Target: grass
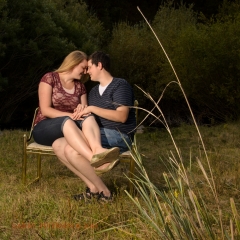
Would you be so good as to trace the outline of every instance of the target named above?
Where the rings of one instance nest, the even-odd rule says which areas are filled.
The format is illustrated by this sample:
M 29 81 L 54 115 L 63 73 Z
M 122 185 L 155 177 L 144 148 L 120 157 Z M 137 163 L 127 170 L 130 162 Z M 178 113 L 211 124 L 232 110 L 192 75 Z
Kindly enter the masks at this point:
M 125 168 L 121 163 L 112 171 L 103 176 L 104 181 L 117 195 L 116 199 L 113 204 L 99 205 L 98 203 L 86 204 L 73 201 L 70 195 L 83 191 L 85 187 L 82 182 L 67 169 L 54 157 L 44 157 L 42 169 L 43 175 L 41 182 L 25 187 L 21 183 L 22 138 L 24 131 L 20 130 L 3 130 L 0 136 L 0 195 L 1 199 L 0 204 L 0 239 L 162 239 L 152 225 L 141 217 L 141 209 L 127 195 L 124 191 L 127 187 L 128 181 L 123 175 Z M 204 140 L 212 170 L 222 212 L 222 221 L 225 229 L 230 232 L 230 219 L 234 220 L 229 198 L 234 198 L 237 219 L 237 211 L 240 207 L 239 199 L 240 195 L 240 158 L 240 141 L 238 137 L 240 133 L 240 123 L 232 123 L 210 127 L 199 127 Z M 175 190 L 175 194 L 179 195 L 178 188 L 171 186 L 165 178 L 171 176 L 169 159 L 176 151 L 168 134 L 165 129 L 145 128 L 144 134 L 137 134 L 137 145 L 142 157 L 144 167 L 151 181 L 160 193 L 170 193 L 171 187 Z M 191 180 L 191 190 L 198 192 L 213 215 L 217 215 L 218 210 L 215 201 L 204 176 L 197 163 L 197 159 L 202 160 L 203 166 L 207 168 L 199 138 L 194 126 L 184 125 L 178 128 L 173 128 L 171 131 L 182 157 L 184 166 Z M 30 159 L 28 177 L 34 179 L 36 159 Z M 142 207 L 146 208 L 144 199 L 138 191 L 136 198 Z M 161 197 L 161 204 L 165 201 Z M 175 179 L 170 177 L 170 182 Z M 216 227 L 216 233 L 220 229 Z M 212 224 L 216 223 L 212 220 Z
M 196 123 L 186 96 L 175 71 L 161 43 L 155 35 L 167 58 L 178 80 L 169 84 L 176 83 L 181 89 L 193 118 L 194 126 L 184 125 L 178 128 L 170 129 L 158 105 L 165 91 L 155 103 L 149 94 L 145 93 L 158 109 L 161 116 L 158 120 L 166 127 L 162 129 L 145 128 L 145 133 L 137 136 L 137 151 L 132 153 L 139 168 L 138 174 L 132 180 L 136 188 L 137 193 L 135 197 L 130 196 L 126 190 L 127 180 L 123 174 L 124 168 L 122 164 L 103 177 L 105 182 L 116 194 L 116 199 L 112 204 L 100 205 L 96 203 L 88 204 L 76 202 L 71 199 L 71 195 L 84 190 L 83 184 L 55 158 L 46 157 L 43 166 L 44 172 L 42 182 L 26 187 L 21 184 L 22 138 L 24 131 L 2 131 L 0 137 L 0 167 L 1 171 L 0 180 L 0 209 L 1 213 L 0 224 L 0 239 L 165 239 L 240 239 L 240 218 L 238 211 L 240 204 L 238 200 L 240 196 L 239 186 L 240 182 L 239 172 L 240 170 L 239 151 L 240 142 L 238 138 L 240 131 L 239 122 L 209 127 L 199 127 Z M 30 177 L 33 178 L 35 164 L 34 159 L 30 159 Z
M 200 130 L 203 137 L 214 175 L 215 182 L 217 186 L 218 193 L 222 195 L 221 197 L 226 198 L 228 202 L 230 197 L 235 197 L 235 193 L 239 197 L 240 184 L 239 179 L 240 181 L 240 140 L 238 136 L 240 132 L 240 126 L 238 122 L 234 124 L 227 124 L 211 127 L 200 127 Z M 167 132 L 163 130 L 157 130 L 153 132 L 148 132 L 142 135 L 138 142 L 140 146 L 141 151 L 144 155 L 144 164 L 152 181 L 155 183 L 159 178 L 158 173 L 159 169 L 150 167 L 157 163 L 161 166 L 162 159 L 168 160 L 170 153 L 170 151 L 174 153 L 175 149 Z M 178 128 L 172 129 L 172 133 L 179 149 L 180 149 L 183 161 L 189 169 L 190 168 L 195 177 L 196 185 L 201 185 L 203 175 L 196 163 L 197 158 L 204 159 L 204 153 L 194 126 L 186 126 L 188 125 Z M 148 138 L 153 142 L 150 144 L 142 144 L 142 140 L 148 142 Z M 206 168 L 206 164 L 203 160 L 203 164 Z M 152 149 L 152 145 L 155 145 L 154 149 Z
M 132 181 L 135 185 L 137 194 L 133 199 L 126 191 L 127 181 L 123 174 L 124 168 L 121 164 L 103 177 L 105 182 L 116 194 L 116 199 L 112 204 L 100 205 L 96 203 L 88 204 L 76 202 L 71 199 L 71 195 L 84 190 L 84 185 L 54 157 L 46 157 L 42 167 L 43 171 L 43 177 L 42 182 L 25 187 L 21 183 L 22 138 L 24 131 L 2 131 L 0 137 L 0 174 L 0 209 L 1 213 L 0 224 L 0 239 L 7 239 L 165 239 L 240 239 L 240 218 L 238 213 L 240 193 L 239 189 L 240 177 L 239 149 L 240 143 L 238 137 L 240 132 L 239 122 L 209 127 L 198 127 L 192 114 L 195 126 L 186 125 L 170 130 L 160 109 L 157 105 L 163 97 L 164 91 L 157 103 L 153 101 L 161 116 L 160 120 L 166 128 L 162 129 L 147 128 L 144 133 L 137 136 L 138 152 L 132 153 L 139 167 L 139 172 Z M 33 178 L 36 163 L 34 159 L 30 159 L 29 177 Z M 172 67 L 177 79 L 177 83 L 185 97 L 184 91 L 168 56 L 159 41 L 162 48 Z M 186 97 L 187 104 L 191 113 L 191 109 Z M 151 96 L 145 93 L 151 100 Z
M 208 148 L 202 148 L 198 141 L 188 141 L 192 144 L 188 162 L 187 160 L 186 150 L 183 154 L 179 148 L 175 149 L 177 141 L 182 143 L 185 149 L 188 144 L 182 140 L 187 140 L 182 135 L 178 135 L 180 130 L 193 136 L 193 132 L 189 131 L 189 127 L 182 127 L 177 129 L 177 136 L 175 130 L 171 131 L 171 140 L 174 134 L 174 148 L 170 149 L 170 153 L 162 162 L 166 161 L 166 169 L 163 174 L 165 187 L 157 187 L 153 180 L 154 173 L 147 172 L 142 163 L 142 157 L 137 152 L 133 155 L 140 168 L 140 172 L 141 177 L 136 177 L 133 181 L 140 197 L 135 199 L 129 196 L 138 208 L 140 212 L 139 217 L 153 228 L 159 239 L 240 239 L 240 220 L 238 212 L 239 204 L 236 200 L 239 196 L 238 176 L 239 160 L 236 161 L 239 155 L 238 144 L 235 137 L 238 129 L 238 125 L 222 125 L 218 137 L 208 138 L 209 143 L 214 142 L 218 144 L 219 149 L 215 148 L 214 143 Z M 228 149 L 228 147 L 235 150 L 233 155 L 229 154 L 224 154 Z M 208 136 L 208 128 L 203 128 L 202 132 Z M 213 132 L 218 133 L 218 128 L 216 127 Z M 234 162 L 233 167 L 227 166 Z M 190 136 L 188 140 L 194 140 Z M 176 153 L 172 152 L 176 149 Z M 223 164 L 220 163 L 223 159 Z M 211 128 L 211 135 L 213 128 Z

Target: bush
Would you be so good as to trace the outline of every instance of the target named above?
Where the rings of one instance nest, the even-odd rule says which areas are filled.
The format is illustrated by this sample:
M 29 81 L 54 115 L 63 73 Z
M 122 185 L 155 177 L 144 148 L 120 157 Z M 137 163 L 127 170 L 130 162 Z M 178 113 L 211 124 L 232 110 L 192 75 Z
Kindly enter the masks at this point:
M 170 2 L 160 7 L 151 25 L 159 38 L 171 61 L 191 103 L 199 123 L 213 123 L 219 121 L 235 120 L 239 118 L 240 111 L 239 104 L 240 90 L 239 75 L 240 57 L 239 53 L 240 43 L 239 36 L 240 27 L 239 0 L 231 4 L 225 1 L 223 5 L 219 10 L 219 14 L 208 20 L 202 15 L 197 16 L 190 6 L 183 5 L 175 6 Z M 114 27 L 112 40 L 109 46 L 109 51 L 113 57 L 114 65 L 114 74 L 127 79 L 132 85 L 136 84 L 150 94 L 157 101 L 166 85 L 170 81 L 175 81 L 175 77 L 167 59 L 164 55 L 157 42 L 150 31 L 149 27 L 144 23 L 140 23 L 134 26 L 124 23 L 120 23 Z M 161 106 L 171 120 L 180 118 L 185 121 L 190 117 L 184 100 L 175 84 L 171 84 L 161 101 Z M 150 110 L 152 106 L 149 101 L 141 98 L 138 89 L 135 87 L 136 98 L 140 100 L 140 106 L 144 107 Z
M 39 81 L 43 74 L 59 66 L 65 56 L 70 52 L 77 49 L 87 52 L 88 54 L 101 47 L 105 35 L 103 29 L 102 24 L 92 15 L 87 10 L 87 5 L 80 1 L 72 0 L 67 2 L 60 0 L 49 1 L 47 0 L 39 1 L 35 0 L 31 1 L 17 1 L 7 0 L 5 5 L 0 5 L 0 15 L 2 19 L 0 23 L 5 34 L 1 34 L 0 39 L 0 46 L 5 46 L 1 49 L 0 60 L 1 70 L 0 85 L 1 92 L 0 99 L 1 103 L 0 112 L 0 123 L 3 124 L 16 120 L 21 124 L 27 116 L 30 109 L 31 111 L 31 118 L 33 110 L 38 103 L 37 94 L 37 89 Z M 25 108 L 28 104 L 28 109 Z

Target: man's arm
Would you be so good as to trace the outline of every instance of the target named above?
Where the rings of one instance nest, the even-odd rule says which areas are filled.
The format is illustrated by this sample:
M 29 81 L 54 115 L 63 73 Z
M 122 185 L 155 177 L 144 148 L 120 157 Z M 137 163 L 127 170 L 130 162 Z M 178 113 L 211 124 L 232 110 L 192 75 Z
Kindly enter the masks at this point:
M 117 122 L 125 123 L 127 121 L 129 112 L 129 107 L 125 106 L 121 106 L 116 109 L 117 110 L 112 110 L 100 108 L 95 106 L 89 106 L 83 110 L 84 114 L 90 113 L 94 113 L 94 114 L 106 119 Z

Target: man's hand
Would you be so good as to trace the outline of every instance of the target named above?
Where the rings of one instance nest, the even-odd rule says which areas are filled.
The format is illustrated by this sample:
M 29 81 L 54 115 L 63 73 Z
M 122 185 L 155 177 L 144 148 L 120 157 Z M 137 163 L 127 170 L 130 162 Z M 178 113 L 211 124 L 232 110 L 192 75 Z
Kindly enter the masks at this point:
M 72 119 L 75 120 L 83 120 L 82 116 L 85 115 L 87 115 L 83 112 L 86 107 L 87 109 L 87 105 L 78 104 L 77 108 L 74 109 L 74 113 L 72 115 Z
M 81 112 L 85 107 L 86 109 L 87 105 L 78 104 L 77 108 L 74 109 L 74 112 Z
M 86 106 L 83 110 L 83 112 L 82 110 L 83 115 L 88 115 L 92 113 L 90 109 L 91 107 L 90 106 Z

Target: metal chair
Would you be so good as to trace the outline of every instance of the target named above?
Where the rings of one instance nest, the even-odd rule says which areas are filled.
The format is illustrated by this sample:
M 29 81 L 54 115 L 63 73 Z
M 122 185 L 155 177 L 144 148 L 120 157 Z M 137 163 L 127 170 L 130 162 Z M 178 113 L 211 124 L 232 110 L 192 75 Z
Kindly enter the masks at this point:
M 35 110 L 33 119 L 30 131 L 28 136 L 28 138 L 26 134 L 23 135 L 23 149 L 22 170 L 22 181 L 24 185 L 26 185 L 27 171 L 27 159 L 29 154 L 33 154 L 37 155 L 37 175 L 35 179 L 30 184 L 34 182 L 39 181 L 41 178 L 41 165 L 42 155 L 49 155 L 56 156 L 54 152 L 52 147 L 50 146 L 41 145 L 35 142 L 32 142 L 32 133 L 34 125 L 34 122 L 38 109 L 37 107 Z M 131 151 L 126 151 L 119 156 L 120 163 L 128 163 L 129 165 L 129 170 L 128 177 L 131 178 L 133 177 L 135 168 L 135 162 L 131 155 Z M 131 181 L 129 181 L 129 190 L 132 195 L 133 193 L 133 185 Z M 137 107 L 138 106 L 138 102 L 136 99 L 133 106 Z M 134 142 L 132 145 L 132 150 L 136 149 L 135 148 Z M 136 109 L 136 120 L 137 118 L 138 110 Z

